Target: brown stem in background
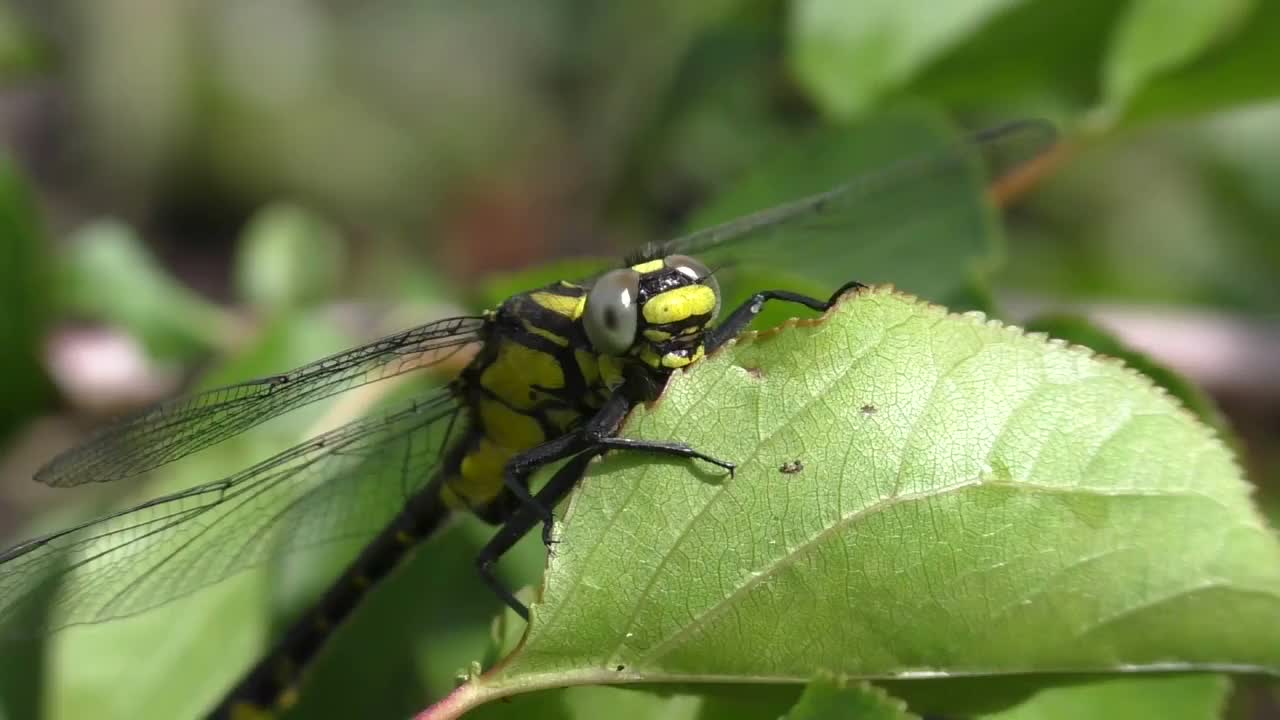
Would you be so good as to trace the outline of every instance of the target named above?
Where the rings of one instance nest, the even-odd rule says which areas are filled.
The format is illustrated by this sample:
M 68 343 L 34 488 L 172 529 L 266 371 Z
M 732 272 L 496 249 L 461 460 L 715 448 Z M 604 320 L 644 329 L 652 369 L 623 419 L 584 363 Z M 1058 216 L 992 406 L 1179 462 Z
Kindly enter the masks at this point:
M 1053 173 L 1063 163 L 1076 147 L 1076 143 L 1062 139 L 1046 152 L 1025 163 L 996 180 L 988 189 L 989 197 L 998 208 L 1006 208 L 1014 203 L 1025 194 L 1034 188 L 1046 177 Z

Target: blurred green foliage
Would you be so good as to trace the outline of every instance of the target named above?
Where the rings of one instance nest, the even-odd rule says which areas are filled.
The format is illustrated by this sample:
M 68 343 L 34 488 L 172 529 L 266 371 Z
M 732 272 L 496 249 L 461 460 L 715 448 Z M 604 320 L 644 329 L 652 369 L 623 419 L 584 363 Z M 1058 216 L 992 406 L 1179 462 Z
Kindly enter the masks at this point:
M 958 0 L 952 3 L 725 0 L 712 3 L 321 2 L 245 0 L 64 4 L 17 0 L 0 7 L 0 124 L 10 158 L 0 168 L 0 367 L 6 380 L 0 448 L 29 442 L 46 457 L 58 442 L 20 439 L 37 418 L 83 405 L 71 390 L 55 396 L 42 358 L 52 329 L 86 322 L 108 326 L 135 341 L 157 368 L 177 366 L 202 387 L 278 371 L 385 331 L 479 306 L 546 278 L 579 277 L 598 264 L 572 261 L 493 280 L 491 275 L 570 255 L 602 257 L 825 184 L 847 164 L 884 162 L 904 149 L 888 140 L 862 159 L 875 128 L 901 127 L 905 107 L 941 131 L 944 116 L 967 128 L 1023 115 L 1051 117 L 1063 129 L 1063 151 L 1038 175 L 1035 193 L 1017 196 L 1005 243 L 992 226 L 952 243 L 869 257 L 859 247 L 813 271 L 911 286 L 937 302 L 984 309 L 1014 320 L 1020 298 L 1211 307 L 1255 320 L 1280 318 L 1280 73 L 1280 3 L 1261 1 Z M 281 566 L 131 621 L 55 636 L 43 693 L 6 667 L 43 668 L 44 642 L 5 657 L 0 709 L 26 718 L 39 703 L 45 717 L 181 717 L 208 706 L 352 548 L 338 548 L 301 566 Z M 468 559 L 489 531 L 470 521 L 425 549 L 372 597 L 317 666 L 297 717 L 400 717 L 447 693 L 456 671 L 482 655 L 497 602 L 475 582 Z M 592 687 L 483 708 L 480 716 L 595 717 L 603 708 L 632 717 L 743 717 L 777 711 L 685 694 L 665 698 Z M 225 444 L 106 501 L 112 507 L 228 474 L 305 436 L 333 407 L 316 407 Z M 15 517 L 37 506 L 20 492 L 27 475 L 0 462 L 0 538 L 22 534 Z M 1268 441 L 1247 447 L 1264 506 L 1275 508 L 1280 452 Z M 1136 364 L 1208 418 L 1218 411 L 1186 379 L 1145 360 Z M 545 556 L 535 539 L 503 566 L 514 584 L 535 582 Z M 1051 326 L 1108 354 L 1138 357 L 1082 322 Z M 1254 438 L 1273 430 L 1280 391 L 1268 386 L 1254 396 Z M 1211 717 L 1223 686 L 1192 678 L 1195 717 Z M 745 284 L 830 282 L 765 273 L 744 278 Z M 372 299 L 375 311 L 346 316 L 351 298 Z M 1183 696 L 1147 686 L 1133 697 Z M 1073 700 L 1048 697 L 1045 706 L 1076 708 Z M 1015 717 L 1062 717 L 1032 708 Z
M 51 319 L 49 311 L 49 262 L 45 255 L 47 239 L 30 195 L 11 159 L 0 155 L 0 267 L 4 268 L 5 278 L 0 283 L 0 375 L 5 378 L 5 399 L 0 411 L 0 441 L 50 400 L 51 389 L 39 362 L 44 333 Z

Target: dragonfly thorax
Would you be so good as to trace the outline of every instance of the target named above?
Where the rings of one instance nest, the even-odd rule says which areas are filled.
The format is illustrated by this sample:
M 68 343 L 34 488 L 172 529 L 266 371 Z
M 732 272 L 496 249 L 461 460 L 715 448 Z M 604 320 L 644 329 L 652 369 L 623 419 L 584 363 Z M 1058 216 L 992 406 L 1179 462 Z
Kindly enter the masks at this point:
M 719 310 L 719 288 L 704 264 L 685 256 L 673 255 L 645 260 L 605 273 L 587 286 L 564 281 L 511 297 L 487 317 L 484 345 L 454 385 L 457 393 L 470 412 L 471 427 L 460 449 L 456 467 L 448 468 L 451 503 L 476 511 L 482 516 L 500 517 L 513 498 L 503 494 L 503 469 L 516 455 L 568 433 L 591 417 L 613 394 L 621 392 L 634 400 L 652 400 L 666 375 L 699 360 L 704 354 L 704 335 Z

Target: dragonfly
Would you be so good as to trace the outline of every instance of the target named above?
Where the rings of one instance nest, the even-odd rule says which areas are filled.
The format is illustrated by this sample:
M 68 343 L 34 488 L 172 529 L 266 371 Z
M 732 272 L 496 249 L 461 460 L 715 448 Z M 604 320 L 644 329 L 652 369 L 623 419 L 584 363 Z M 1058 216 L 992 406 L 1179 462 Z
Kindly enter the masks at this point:
M 553 544 L 554 509 L 578 482 L 591 460 L 609 451 L 669 454 L 733 474 L 733 459 L 709 456 L 675 438 L 654 442 L 626 437 L 619 430 L 632 407 L 657 398 L 671 372 L 692 366 L 743 332 L 767 305 L 787 304 L 821 312 L 864 285 L 849 279 L 822 298 L 782 289 L 756 290 L 721 316 L 720 269 L 782 245 L 817 254 L 853 239 L 867 215 L 883 211 L 893 197 L 931 178 L 983 168 L 997 179 L 1050 148 L 1056 134 L 1049 123 L 1027 119 L 980 131 L 945 149 L 910 157 L 820 192 L 649 247 L 593 278 L 555 283 L 513 295 L 491 311 L 427 323 L 275 375 L 159 403 L 98 432 L 38 470 L 36 480 L 56 488 L 119 481 L 159 468 L 292 410 L 377 381 L 444 365 L 464 353 L 474 353 L 450 384 L 309 439 L 240 472 L 18 544 L 0 553 L 0 624 L 15 616 L 50 582 L 56 583 L 45 631 L 135 615 L 182 597 L 284 553 L 340 538 L 363 540 L 362 550 L 327 590 L 209 713 L 214 718 L 247 717 L 252 710 L 283 710 L 293 702 L 302 672 L 366 594 L 457 512 L 470 512 L 499 528 L 475 559 L 479 577 L 525 620 L 530 611 L 494 574 L 495 563 L 516 541 L 540 526 L 546 546 Z M 539 469 L 562 463 L 537 490 L 529 481 Z M 910 208 L 911 216 L 928 216 L 930 208 Z

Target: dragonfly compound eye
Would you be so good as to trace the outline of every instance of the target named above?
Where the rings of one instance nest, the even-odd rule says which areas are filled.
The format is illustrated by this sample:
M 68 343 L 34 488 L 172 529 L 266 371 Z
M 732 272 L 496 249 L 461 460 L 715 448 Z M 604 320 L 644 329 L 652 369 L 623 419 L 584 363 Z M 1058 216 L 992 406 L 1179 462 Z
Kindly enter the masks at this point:
M 638 320 L 637 302 L 639 291 L 639 273 L 630 269 L 619 269 L 604 274 L 596 282 L 587 297 L 583 321 L 584 329 L 594 349 L 599 352 L 611 355 L 623 355 L 629 350 L 635 339 Z

